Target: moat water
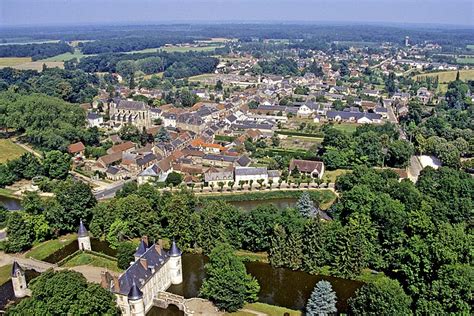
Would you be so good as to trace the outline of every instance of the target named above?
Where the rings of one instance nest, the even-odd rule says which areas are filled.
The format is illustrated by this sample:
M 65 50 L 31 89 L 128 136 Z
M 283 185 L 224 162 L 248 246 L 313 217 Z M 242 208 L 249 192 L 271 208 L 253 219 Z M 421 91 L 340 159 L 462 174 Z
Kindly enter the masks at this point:
M 20 210 L 21 208 L 21 201 L 18 199 L 8 197 L 0 195 L 0 205 L 4 206 L 6 209 L 11 210 Z

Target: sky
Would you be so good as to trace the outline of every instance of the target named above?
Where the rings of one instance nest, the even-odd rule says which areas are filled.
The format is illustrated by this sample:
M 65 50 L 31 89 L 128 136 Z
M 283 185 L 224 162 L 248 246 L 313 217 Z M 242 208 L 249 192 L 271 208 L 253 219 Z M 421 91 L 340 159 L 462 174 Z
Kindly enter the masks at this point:
M 474 26 L 474 0 L 469 0 L 0 0 L 0 26 L 73 25 L 154 23 L 185 22 L 336 22 L 446 24 L 453 25 Z

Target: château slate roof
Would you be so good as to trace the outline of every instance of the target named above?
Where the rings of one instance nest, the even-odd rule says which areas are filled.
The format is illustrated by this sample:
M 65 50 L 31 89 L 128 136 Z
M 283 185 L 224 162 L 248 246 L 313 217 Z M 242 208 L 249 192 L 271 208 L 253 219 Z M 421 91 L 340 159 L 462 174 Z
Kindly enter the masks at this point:
M 80 221 L 78 232 L 78 237 L 86 237 L 88 236 L 88 232 L 85 227 L 82 221 L 82 218 Z
M 135 300 L 140 299 L 143 297 L 143 293 L 142 292 L 138 287 L 134 279 L 132 282 L 132 285 L 128 294 L 128 298 L 132 300 Z
M 162 249 L 156 244 L 154 244 L 147 248 L 145 252 L 134 262 L 130 266 L 118 279 L 118 288 L 114 286 L 112 290 L 115 293 L 128 296 L 132 289 L 134 282 L 138 289 L 143 287 L 146 282 L 167 262 L 170 256 L 171 250 L 168 252 Z
M 172 257 L 179 256 L 183 253 L 181 251 L 177 246 L 175 240 L 173 240 L 171 248 L 169 252 L 169 255 Z
M 18 272 L 23 273 L 24 271 L 21 267 L 17 262 L 18 261 L 14 261 L 13 264 L 11 274 L 12 277 L 15 277 L 16 276 Z
M 137 257 L 143 255 L 146 251 L 148 247 L 147 243 L 142 239 L 135 253 L 135 257 L 136 255 Z

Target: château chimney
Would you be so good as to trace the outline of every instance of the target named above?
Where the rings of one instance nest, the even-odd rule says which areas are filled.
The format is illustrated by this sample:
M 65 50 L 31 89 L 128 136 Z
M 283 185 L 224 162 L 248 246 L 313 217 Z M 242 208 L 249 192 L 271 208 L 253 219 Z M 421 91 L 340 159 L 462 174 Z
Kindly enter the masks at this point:
M 145 268 L 143 269 L 148 269 L 148 264 L 147 259 L 143 258 L 140 258 L 140 261 L 141 265 Z
M 143 236 L 142 239 L 145 243 L 147 246 L 148 248 L 149 244 L 148 241 L 148 237 L 147 236 Z

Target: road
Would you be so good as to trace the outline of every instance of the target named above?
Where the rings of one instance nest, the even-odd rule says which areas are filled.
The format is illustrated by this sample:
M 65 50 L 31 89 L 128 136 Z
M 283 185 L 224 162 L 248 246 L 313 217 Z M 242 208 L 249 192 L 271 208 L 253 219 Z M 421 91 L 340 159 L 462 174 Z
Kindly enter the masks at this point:
M 99 200 L 111 198 L 115 196 L 116 192 L 120 190 L 126 183 L 133 181 L 137 178 L 133 177 L 127 180 L 123 180 L 116 183 L 114 183 L 103 189 L 99 190 L 93 192 L 97 200 Z

